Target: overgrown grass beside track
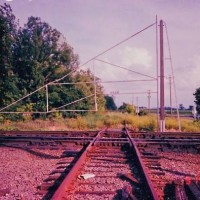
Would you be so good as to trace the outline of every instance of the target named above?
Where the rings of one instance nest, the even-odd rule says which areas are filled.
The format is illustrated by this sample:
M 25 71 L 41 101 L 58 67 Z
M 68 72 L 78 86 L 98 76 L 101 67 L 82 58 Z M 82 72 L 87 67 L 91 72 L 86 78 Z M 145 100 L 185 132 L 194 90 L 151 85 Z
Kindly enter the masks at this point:
M 113 129 L 117 129 L 122 128 L 126 122 L 127 127 L 132 129 L 136 131 L 146 130 L 153 131 L 157 131 L 157 119 L 156 115 L 137 116 L 135 115 L 123 113 L 113 112 L 106 112 L 104 113 L 91 113 L 85 116 L 80 116 L 76 118 L 69 118 L 65 119 L 61 118 L 57 118 L 49 120 L 32 120 L 28 119 L 23 122 L 10 122 L 8 121 L 0 124 L 0 130 L 29 130 L 27 131 L 36 130 L 61 130 L 59 131 L 66 130 L 94 130 L 101 129 L 105 127 L 108 127 Z M 181 123 L 182 131 L 195 132 L 200 132 L 200 121 L 195 121 L 191 118 L 192 119 L 186 119 L 182 118 Z M 170 131 L 178 131 L 178 123 L 176 118 L 166 117 L 166 129 Z

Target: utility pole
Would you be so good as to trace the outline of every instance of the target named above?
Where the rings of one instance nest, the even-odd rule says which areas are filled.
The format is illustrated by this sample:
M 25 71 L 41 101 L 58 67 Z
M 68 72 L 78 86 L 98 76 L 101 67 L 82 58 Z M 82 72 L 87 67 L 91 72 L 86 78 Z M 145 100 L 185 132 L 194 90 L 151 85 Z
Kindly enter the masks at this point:
M 163 22 L 164 21 L 160 20 L 160 132 L 165 132 L 165 121 L 164 104 L 164 56 L 163 39 Z
M 49 102 L 48 97 L 49 99 L 48 94 L 48 83 L 46 86 L 46 111 L 48 114 L 49 110 Z
M 96 83 L 95 70 L 94 65 L 94 61 L 93 59 L 93 63 L 94 77 L 94 93 L 95 107 L 95 111 L 98 111 L 97 96 L 97 87 Z
M 170 94 L 170 114 L 172 117 L 172 92 L 171 88 L 172 84 L 172 78 L 173 77 L 169 76 L 169 80 Z
M 139 114 L 139 110 L 138 99 L 138 95 L 136 98 L 137 105 L 136 112 L 138 116 Z
M 151 95 L 151 91 L 149 90 L 147 91 L 148 105 L 148 111 L 150 114 L 150 103 Z
M 134 94 L 132 94 L 132 106 L 134 106 Z

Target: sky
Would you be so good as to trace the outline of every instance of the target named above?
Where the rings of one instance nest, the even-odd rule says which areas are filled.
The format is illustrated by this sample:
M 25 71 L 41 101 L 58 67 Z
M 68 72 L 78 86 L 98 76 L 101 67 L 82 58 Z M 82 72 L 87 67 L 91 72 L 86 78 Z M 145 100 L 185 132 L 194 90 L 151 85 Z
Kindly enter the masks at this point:
M 89 68 L 103 82 L 108 81 L 113 83 L 102 83 L 104 88 L 105 93 L 113 96 L 118 106 L 124 102 L 136 104 L 140 106 L 148 106 L 148 95 L 147 91 L 151 91 L 150 106 L 154 108 L 157 104 L 157 83 L 150 77 L 157 78 L 156 39 L 156 25 L 151 27 L 104 54 L 100 56 L 95 60 L 84 65 L 87 61 L 120 42 L 155 22 L 157 15 L 158 23 L 161 19 L 165 22 L 164 31 L 165 85 L 165 105 L 170 106 L 169 87 L 169 76 L 174 75 L 174 80 L 176 91 L 178 104 L 183 104 L 186 108 L 190 105 L 194 105 L 194 92 L 200 85 L 200 7 L 200 0 L 95 0 L 0 0 L 0 4 L 7 3 L 11 5 L 14 14 L 19 21 L 21 26 L 27 22 L 28 17 L 33 16 L 39 17 L 44 21 L 61 32 L 65 37 L 67 41 L 73 48 L 75 53 L 79 54 L 80 62 L 80 68 L 85 69 Z M 175 98 L 174 85 L 172 85 L 172 97 L 173 107 L 176 103 Z M 171 68 L 169 49 L 171 53 L 172 68 Z M 170 47 L 167 40 L 166 27 L 167 29 Z M 130 82 L 116 82 L 128 80 Z M 141 80 L 132 82 L 130 80 Z

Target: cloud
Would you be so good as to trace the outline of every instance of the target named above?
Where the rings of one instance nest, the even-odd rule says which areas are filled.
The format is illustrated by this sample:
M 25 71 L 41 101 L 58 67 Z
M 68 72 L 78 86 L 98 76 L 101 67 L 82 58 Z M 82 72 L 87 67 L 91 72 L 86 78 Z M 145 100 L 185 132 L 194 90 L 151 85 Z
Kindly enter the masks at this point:
M 190 62 L 191 62 L 189 69 L 190 70 L 186 70 L 190 72 L 186 73 L 187 74 L 189 75 L 190 78 L 191 76 L 193 81 L 190 84 L 194 87 L 199 87 L 200 85 L 199 77 L 200 71 L 200 55 L 197 55 L 197 54 L 193 56 Z
M 200 71 L 200 66 L 199 37 L 200 27 L 197 22 L 200 16 L 200 1 L 162 1 L 156 0 L 152 1 L 114 0 L 107 1 L 89 0 L 78 0 L 74 1 L 70 0 L 61 0 L 36 1 L 30 0 L 22 1 L 12 0 L 12 7 L 17 18 L 20 18 L 20 23 L 23 25 L 31 15 L 41 17 L 42 21 L 47 21 L 52 27 L 56 28 L 65 35 L 68 41 L 74 48 L 76 53 L 80 54 L 81 63 L 83 63 L 101 52 L 140 30 L 155 21 L 156 13 L 159 21 L 161 17 L 167 24 L 172 55 L 177 89 L 177 93 L 180 99 L 180 102 L 188 105 L 192 103 L 194 98 L 192 94 L 196 88 L 200 86 L 200 81 L 199 77 Z M 120 66 L 155 77 L 156 73 L 155 42 L 155 28 L 154 26 L 141 34 L 100 57 L 101 59 Z M 138 79 L 143 77 L 136 74 L 95 61 L 95 75 L 104 80 Z M 125 90 L 132 90 L 133 85 L 138 90 L 145 90 L 150 89 L 150 83 L 135 83 L 120 84 L 120 88 L 125 85 Z M 104 87 L 109 90 L 118 90 L 119 86 L 116 84 L 108 84 Z M 169 61 L 165 60 L 165 76 L 171 74 L 169 67 Z M 23 6 L 25 12 L 20 12 Z M 166 91 L 168 88 L 168 82 L 166 82 Z M 166 36 L 163 41 L 166 43 Z M 0 0 L 1 3 L 6 0 Z M 167 50 L 163 52 L 167 54 Z
M 95 72 L 99 78 L 103 81 L 107 81 L 108 80 L 113 81 L 120 80 L 123 78 L 121 77 L 126 77 L 127 73 L 127 71 L 123 69 L 120 69 L 108 64 L 97 61 L 96 60 L 94 65 L 95 67 Z M 104 61 L 106 61 L 106 62 L 114 64 L 115 63 L 110 62 L 109 59 L 106 58 Z
M 127 46 L 120 52 L 122 60 L 122 64 L 126 66 L 137 65 L 139 65 L 148 68 L 152 65 L 152 57 L 148 51 L 147 49 L 143 48 L 134 47 L 132 48 L 128 46 Z

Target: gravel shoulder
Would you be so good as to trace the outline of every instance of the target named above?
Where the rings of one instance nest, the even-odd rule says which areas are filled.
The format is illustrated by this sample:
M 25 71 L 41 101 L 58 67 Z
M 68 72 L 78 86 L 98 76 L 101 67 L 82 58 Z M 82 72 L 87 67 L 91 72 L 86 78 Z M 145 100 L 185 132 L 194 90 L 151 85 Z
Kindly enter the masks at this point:
M 20 149 L 9 147 L 0 147 L 0 161 L 1 159 L 0 166 L 0 200 L 37 200 L 42 199 L 42 196 L 38 194 L 38 186 L 42 184 L 43 180 L 48 177 L 49 173 L 54 170 L 59 159 L 63 152 L 63 150 L 52 150 L 48 149 L 42 150 L 36 149 L 32 149 L 29 151 L 26 149 Z

